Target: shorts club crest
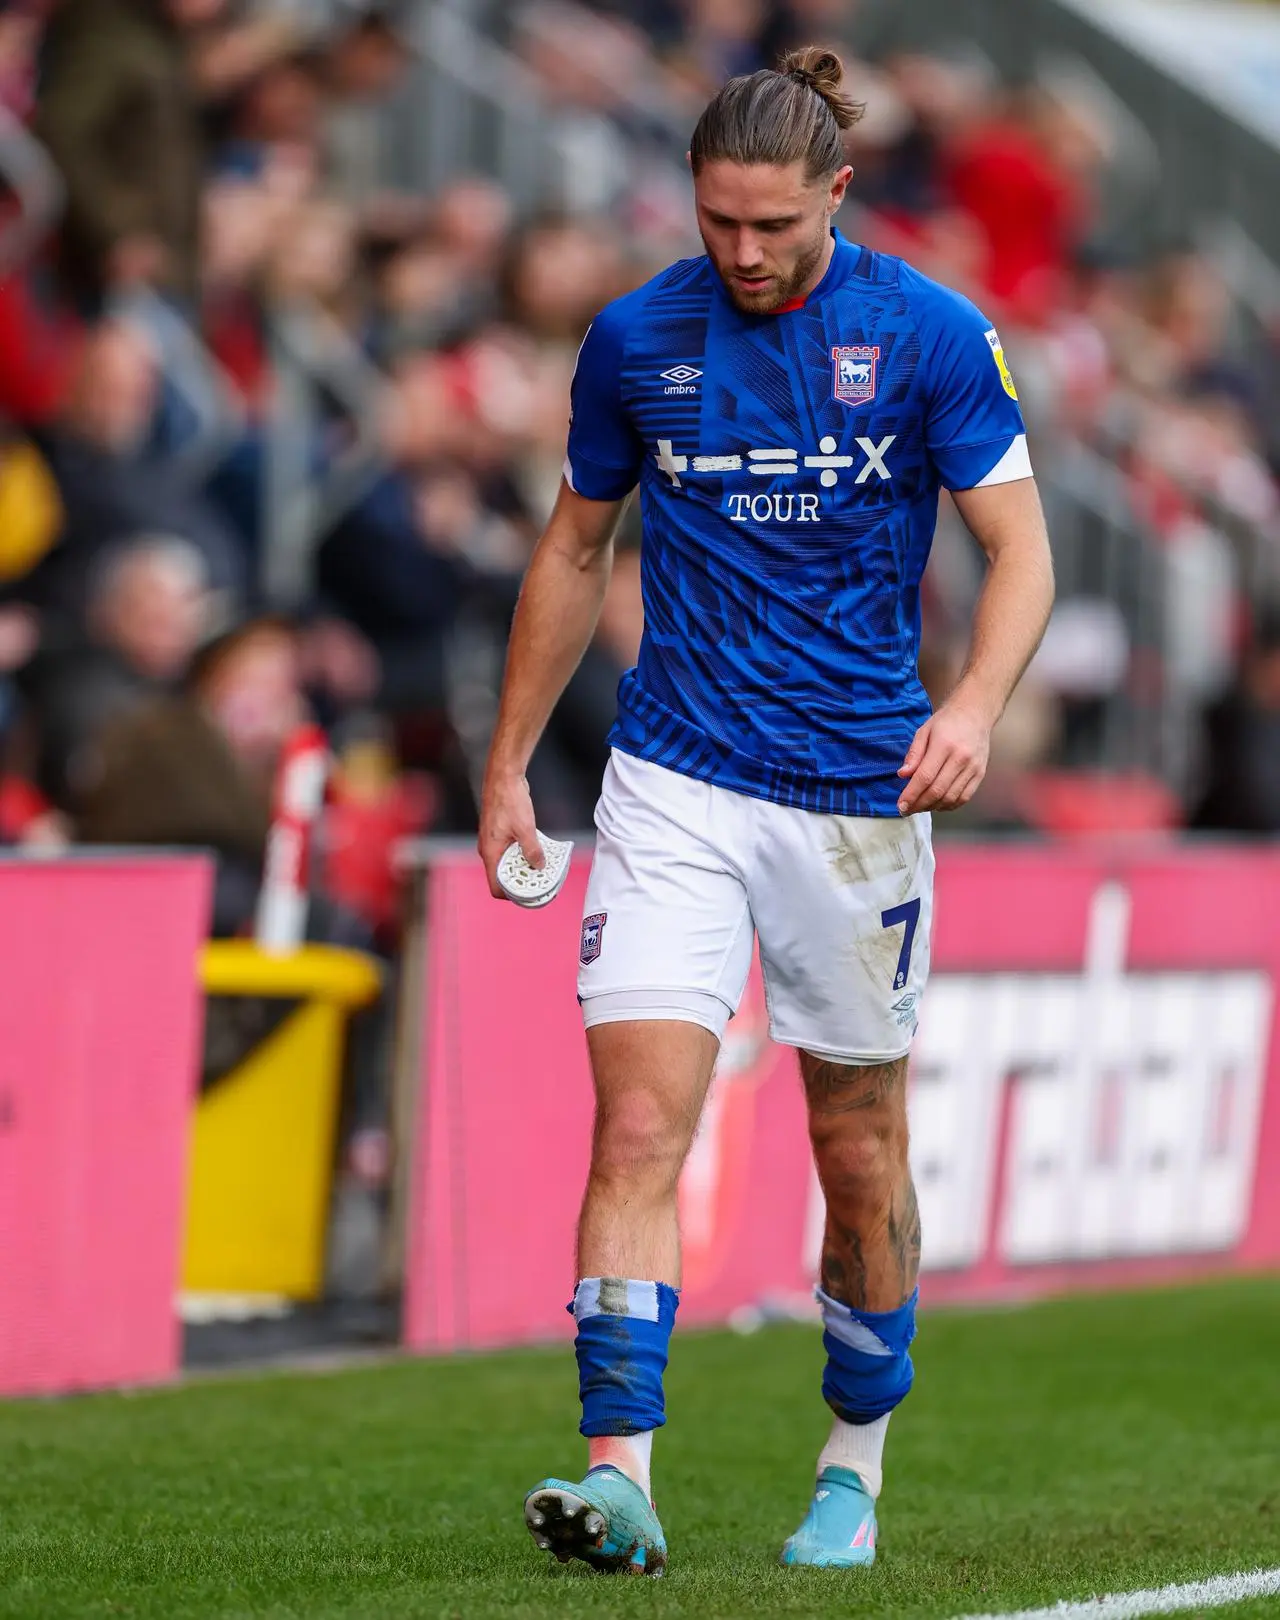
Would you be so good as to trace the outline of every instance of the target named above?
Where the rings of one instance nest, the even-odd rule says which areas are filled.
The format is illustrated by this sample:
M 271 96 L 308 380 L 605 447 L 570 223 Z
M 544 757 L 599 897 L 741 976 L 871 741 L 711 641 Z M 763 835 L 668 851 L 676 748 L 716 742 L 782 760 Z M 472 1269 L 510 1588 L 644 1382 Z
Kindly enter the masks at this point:
M 601 953 L 603 932 L 607 919 L 607 913 L 603 912 L 586 916 L 582 924 L 580 953 L 580 962 L 585 966 L 597 960 Z

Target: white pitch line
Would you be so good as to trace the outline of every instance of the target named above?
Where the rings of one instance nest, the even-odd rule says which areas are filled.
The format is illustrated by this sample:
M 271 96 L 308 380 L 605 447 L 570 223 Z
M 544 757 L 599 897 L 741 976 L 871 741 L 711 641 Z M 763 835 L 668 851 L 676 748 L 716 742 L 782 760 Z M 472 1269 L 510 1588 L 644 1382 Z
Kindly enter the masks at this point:
M 1036 1609 L 960 1616 L 957 1620 L 1133 1620 L 1137 1617 L 1226 1605 L 1265 1595 L 1280 1594 L 1280 1567 L 1217 1577 L 1198 1582 L 1101 1596 L 1082 1600 L 1063 1600 L 1055 1605 Z

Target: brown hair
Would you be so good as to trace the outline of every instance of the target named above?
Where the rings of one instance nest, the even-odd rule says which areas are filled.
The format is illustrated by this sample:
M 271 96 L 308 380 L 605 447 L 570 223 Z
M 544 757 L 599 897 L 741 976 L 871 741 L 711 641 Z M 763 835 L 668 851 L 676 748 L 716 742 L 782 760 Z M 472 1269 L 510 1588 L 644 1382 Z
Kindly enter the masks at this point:
M 834 173 L 845 161 L 841 132 L 855 125 L 865 109 L 842 92 L 843 65 L 836 53 L 816 46 L 785 53 L 776 70 L 766 69 L 728 80 L 702 113 L 691 139 L 690 160 L 695 175 L 707 161 L 725 160 L 746 165 L 786 166 L 803 160 L 808 180 Z

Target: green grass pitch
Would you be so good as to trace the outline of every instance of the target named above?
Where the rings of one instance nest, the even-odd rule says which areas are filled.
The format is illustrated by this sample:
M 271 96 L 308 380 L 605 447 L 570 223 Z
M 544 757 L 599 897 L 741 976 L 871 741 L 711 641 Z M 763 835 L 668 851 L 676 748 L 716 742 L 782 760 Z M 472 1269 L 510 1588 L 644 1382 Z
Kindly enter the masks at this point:
M 918 1387 L 890 1429 L 878 1565 L 867 1572 L 782 1571 L 776 1551 L 803 1511 L 826 1421 L 817 1391 L 821 1360 L 817 1329 L 781 1325 L 752 1336 L 678 1332 L 668 1384 L 669 1423 L 655 1444 L 655 1490 L 673 1555 L 665 1581 L 605 1578 L 550 1562 L 531 1545 L 519 1515 L 523 1492 L 545 1472 L 580 1471 L 575 1375 L 567 1348 L 432 1362 L 397 1362 L 337 1373 L 237 1377 L 148 1394 L 0 1405 L 0 1617 L 129 1616 L 167 1620 L 617 1615 L 940 1617 L 1021 1607 L 1280 1564 L 1280 1280 L 1252 1280 L 1152 1293 L 1057 1302 L 1014 1311 L 926 1314 L 917 1344 Z M 1280 1598 L 1221 1611 L 1233 1617 L 1280 1616 Z

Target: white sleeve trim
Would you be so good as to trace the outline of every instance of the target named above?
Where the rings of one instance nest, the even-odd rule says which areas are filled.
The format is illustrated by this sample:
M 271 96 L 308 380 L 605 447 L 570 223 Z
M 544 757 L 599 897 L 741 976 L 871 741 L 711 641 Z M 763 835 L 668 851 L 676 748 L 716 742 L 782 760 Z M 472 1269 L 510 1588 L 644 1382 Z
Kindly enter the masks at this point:
M 578 493 L 574 484 L 573 473 L 569 457 L 566 455 L 563 466 L 563 476 L 571 491 Z
M 1034 476 L 1030 459 L 1026 434 L 1021 434 L 1014 439 L 998 463 L 975 487 L 990 487 L 1027 479 Z

